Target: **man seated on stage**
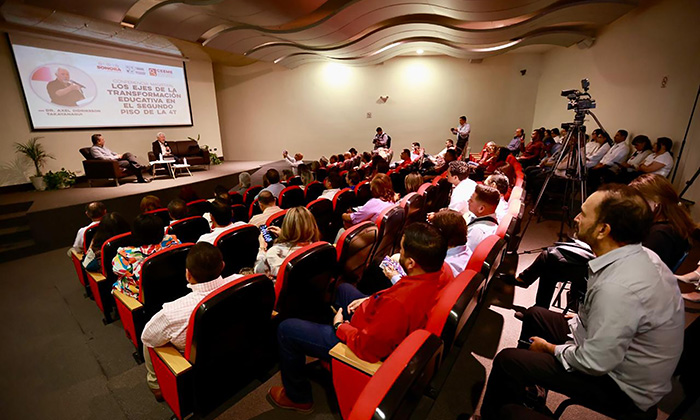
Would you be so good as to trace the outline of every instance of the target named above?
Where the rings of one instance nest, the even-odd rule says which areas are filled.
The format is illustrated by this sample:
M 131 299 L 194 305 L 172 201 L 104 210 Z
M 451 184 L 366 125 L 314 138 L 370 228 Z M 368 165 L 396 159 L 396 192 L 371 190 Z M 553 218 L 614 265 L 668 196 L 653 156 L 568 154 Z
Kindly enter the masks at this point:
M 188 215 L 188 209 L 186 204 L 184 200 L 177 198 L 169 202 L 167 207 L 170 219 L 170 224 L 182 219 L 186 218 Z
M 157 133 L 157 138 L 152 144 L 152 151 L 154 155 L 156 160 L 174 160 L 177 164 L 181 163 L 181 159 L 174 155 L 173 154 L 166 140 L 166 135 L 162 132 Z
M 189 283 L 187 287 L 191 289 L 190 293 L 171 302 L 163 304 L 163 308 L 153 316 L 145 326 L 141 337 L 143 344 L 144 361 L 147 371 L 146 379 L 149 387 L 157 401 L 164 401 L 147 347 L 155 348 L 170 343 L 182 353 L 185 349 L 188 325 L 192 312 L 207 295 L 230 282 L 242 276 L 235 274 L 224 279 L 220 276 L 224 266 L 223 258 L 219 249 L 208 243 L 200 242 L 193 246 L 186 257 L 186 278 Z
M 279 172 L 275 169 L 268 169 L 265 174 L 263 178 L 263 183 L 266 187 L 261 191 L 270 191 L 276 199 L 278 198 L 280 193 L 285 187 L 280 181 L 280 176 Z
M 500 194 L 495 188 L 480 184 L 478 184 L 468 202 L 468 207 L 469 213 L 465 214 L 464 216 L 468 223 L 468 237 L 467 244 L 473 253 L 480 242 L 487 237 L 495 233 L 498 227 L 498 221 L 495 212 L 500 200 Z
M 294 175 L 298 175 L 299 174 L 298 169 L 299 165 L 303 164 L 303 154 L 299 153 L 296 153 L 293 158 L 289 156 L 288 151 L 284 149 L 283 154 L 283 158 L 291 165 Z
M 245 223 L 241 222 L 232 223 L 232 212 L 230 206 L 217 201 L 212 204 L 212 207 L 210 213 L 211 216 L 212 232 L 201 235 L 197 242 L 207 242 L 213 244 L 219 235 Z
M 85 214 L 91 221 L 91 223 L 79 229 L 77 233 L 71 250 L 82 253 L 84 250 L 84 235 L 86 230 L 98 224 L 102 218 L 107 212 L 105 205 L 101 202 L 97 201 L 88 204 L 85 208 Z M 70 256 L 70 249 L 69 254 Z
M 644 197 L 628 186 L 611 185 L 588 196 L 575 220 L 577 238 L 589 245 L 597 257 L 589 262 L 588 290 L 576 316 L 569 320 L 561 314 L 538 307 L 528 309 L 523 320 L 520 349 L 504 349 L 494 360 L 481 410 L 483 419 L 497 419 L 500 408 L 511 403 L 522 404 L 528 399 L 527 390 L 539 386 L 585 402 L 613 418 L 656 419 L 656 405 L 671 389 L 671 379 L 683 349 L 685 313 L 676 278 L 656 254 L 643 248 L 641 244 L 652 223 L 653 215 Z
M 258 197 L 258 203 L 263 213 L 255 215 L 250 219 L 249 223 L 257 227 L 266 224 L 267 219 L 274 214 L 282 210 L 276 204 L 276 200 L 270 191 L 261 191 Z
M 466 213 L 468 209 L 468 201 L 474 192 L 477 184 L 468 177 L 470 172 L 469 165 L 465 162 L 457 160 L 449 163 L 447 176 L 446 178 L 453 186 L 451 198 L 448 208 L 456 211 L 462 214 Z
M 311 386 L 305 372 L 306 356 L 316 357 L 326 361 L 330 361 L 329 350 L 342 341 L 360 358 L 369 362 L 384 360 L 410 333 L 425 326 L 428 314 L 434 305 L 439 292 L 453 277 L 450 269 L 442 269 L 447 249 L 447 242 L 438 229 L 420 221 L 407 227 L 401 241 L 400 264 L 408 275 L 391 287 L 367 297 L 347 282 L 339 286 L 335 304 L 339 308 L 332 325 L 325 325 L 299 319 L 287 319 L 280 324 L 277 332 L 280 356 L 280 368 L 283 386 L 271 388 L 268 394 L 272 403 L 282 408 L 308 413 L 313 409 Z
M 139 183 L 146 183 L 152 181 L 149 179 L 145 179 L 141 173 L 142 167 L 138 162 L 135 156 L 128 152 L 123 154 L 117 154 L 105 147 L 105 138 L 100 134 L 93 134 L 91 138 L 93 146 L 90 149 L 91 156 L 96 159 L 118 161 L 119 166 L 124 169 L 128 169 L 131 173 L 135 175 Z
M 380 148 L 389 148 L 389 138 L 388 134 L 384 133 L 381 127 L 377 127 L 376 132 L 376 134 L 373 140 L 374 147 L 374 151 Z

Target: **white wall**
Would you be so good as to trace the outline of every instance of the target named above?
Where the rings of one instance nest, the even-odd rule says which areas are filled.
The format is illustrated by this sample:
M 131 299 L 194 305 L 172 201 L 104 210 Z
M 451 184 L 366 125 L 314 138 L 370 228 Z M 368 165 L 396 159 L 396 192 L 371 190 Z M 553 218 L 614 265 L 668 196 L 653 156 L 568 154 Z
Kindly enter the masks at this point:
M 0 90 L 2 94 L 3 111 L 0 115 L 0 125 L 3 129 L 0 145 L 0 186 L 19 184 L 29 181 L 27 176 L 33 174 L 33 166 L 29 163 L 24 174 L 17 170 L 17 162 L 27 162 L 16 153 L 13 142 L 24 142 L 33 136 L 42 136 L 41 143 L 55 159 L 49 159 L 44 171 L 57 170 L 63 167 L 82 175 L 82 157 L 79 152 L 79 148 L 91 145 L 90 135 L 95 132 L 103 133 L 107 141 L 107 147 L 118 153 L 129 151 L 145 158 L 158 131 L 164 131 L 170 140 L 185 139 L 189 136 L 196 137 L 201 134 L 201 143 L 221 149 L 221 141 L 211 60 L 203 52 L 186 63 L 186 70 L 194 125 L 190 127 L 157 127 L 137 129 L 96 129 L 84 130 L 32 131 L 20 85 L 8 42 L 0 39 Z M 100 46 L 93 47 L 76 47 L 76 52 L 100 55 Z M 107 53 L 118 58 L 139 59 L 138 54 L 128 53 L 116 53 L 111 51 Z
M 649 3 L 624 16 L 606 28 L 591 49 L 581 50 L 575 46 L 565 49 L 561 48 L 545 53 L 533 121 L 534 125 L 554 126 L 573 119 L 573 112 L 566 110 L 566 100 L 560 96 L 561 89 L 580 88 L 580 80 L 587 77 L 591 83 L 590 93 L 597 102 L 597 108 L 593 111 L 607 130 L 613 132 L 619 128 L 627 129 L 632 135 L 645 134 L 654 141 L 657 137 L 666 136 L 674 140 L 674 150 L 677 157 L 700 82 L 700 31 L 698 27 L 700 4 L 697 0 L 669 0 Z M 700 161 L 700 109 L 698 109 L 679 167 L 675 185 L 679 191 L 696 170 Z M 700 180 L 683 196 L 696 202 L 700 201 Z M 700 202 L 692 209 L 695 220 L 700 220 Z M 666 75 L 669 79 L 666 88 L 661 87 L 662 80 Z M 597 126 L 593 120 L 586 124 L 590 131 Z
M 371 150 L 376 127 L 380 126 L 391 136 L 393 149 L 408 147 L 412 141 L 419 141 L 433 154 L 442 148 L 446 138 L 454 138 L 449 129 L 456 126 L 460 115 L 466 115 L 472 127 L 471 143 L 474 150 L 490 139 L 500 144 L 507 144 L 515 127 L 522 126 L 529 129 L 534 113 L 534 105 L 540 70 L 540 54 L 516 54 L 497 57 L 478 64 L 446 57 L 406 57 L 393 59 L 382 65 L 367 67 L 351 67 L 323 64 L 308 64 L 292 70 L 259 63 L 249 68 L 234 68 L 215 65 L 214 70 L 224 151 L 226 159 L 277 159 L 283 149 L 302 152 L 309 159 L 345 151 L 352 146 L 361 150 Z M 379 96 L 389 95 L 387 103 L 379 103 Z M 519 69 L 527 69 L 527 75 L 521 76 Z M 367 111 L 372 113 L 372 119 L 365 118 Z

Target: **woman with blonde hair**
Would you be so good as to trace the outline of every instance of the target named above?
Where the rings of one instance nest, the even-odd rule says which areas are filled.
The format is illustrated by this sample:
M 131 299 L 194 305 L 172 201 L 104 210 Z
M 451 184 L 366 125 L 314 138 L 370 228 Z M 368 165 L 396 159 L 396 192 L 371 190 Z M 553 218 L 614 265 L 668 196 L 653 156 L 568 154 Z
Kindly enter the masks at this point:
M 689 241 L 691 233 L 697 228 L 670 182 L 664 176 L 653 174 L 643 174 L 632 181 L 629 185 L 640 193 L 647 201 L 654 215 L 654 222 L 648 234 L 642 244 L 657 253 L 671 270 L 675 271 L 681 259 L 689 248 Z
M 258 254 L 255 267 L 255 273 L 264 273 L 274 280 L 278 273 L 280 267 L 287 257 L 297 250 L 312 243 L 319 241 L 320 237 L 320 233 L 314 217 L 308 209 L 304 207 L 295 207 L 288 210 L 284 218 L 281 229 L 277 227 L 273 226 L 268 227 L 269 231 L 278 236 L 273 246 L 266 250 L 261 249 Z
M 140 201 L 140 209 L 141 213 L 145 213 L 151 211 L 163 208 L 159 197 L 152 195 L 147 195 Z

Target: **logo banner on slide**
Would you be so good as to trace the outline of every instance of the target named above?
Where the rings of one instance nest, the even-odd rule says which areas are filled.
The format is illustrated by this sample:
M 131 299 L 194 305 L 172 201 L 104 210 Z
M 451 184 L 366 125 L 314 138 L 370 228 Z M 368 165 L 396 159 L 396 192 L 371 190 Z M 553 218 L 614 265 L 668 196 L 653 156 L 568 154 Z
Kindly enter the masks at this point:
M 43 129 L 97 127 L 115 127 L 192 125 L 184 68 L 59 51 L 19 45 L 12 45 L 34 129 Z

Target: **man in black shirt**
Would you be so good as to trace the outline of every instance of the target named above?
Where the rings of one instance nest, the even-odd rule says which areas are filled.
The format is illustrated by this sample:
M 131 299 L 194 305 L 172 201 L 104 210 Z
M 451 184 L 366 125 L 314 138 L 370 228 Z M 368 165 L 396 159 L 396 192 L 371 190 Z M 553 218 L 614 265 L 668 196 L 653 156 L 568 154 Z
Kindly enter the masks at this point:
M 82 92 L 83 86 L 71 81 L 69 71 L 59 67 L 55 74 L 57 78 L 47 84 L 47 90 L 52 102 L 58 105 L 76 107 L 78 101 L 85 99 L 85 97 Z

